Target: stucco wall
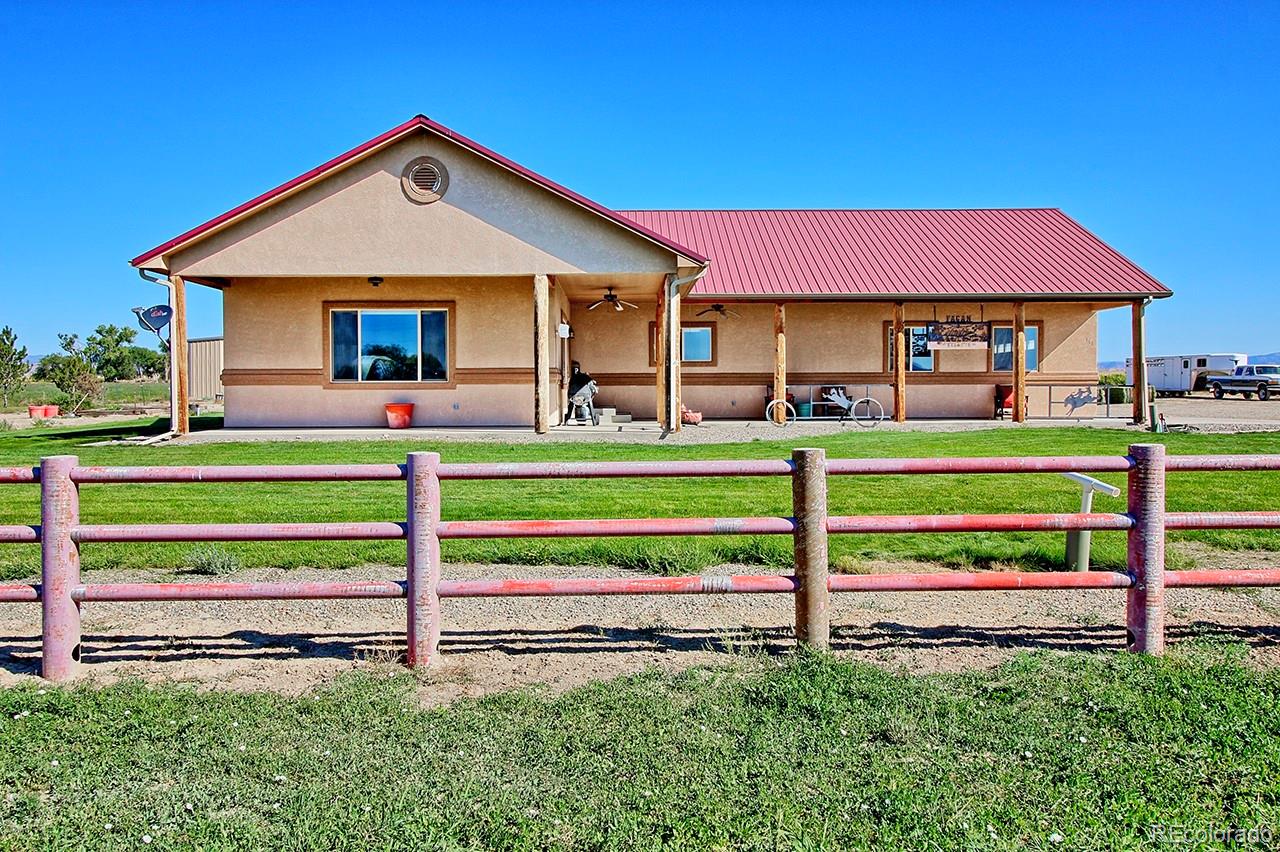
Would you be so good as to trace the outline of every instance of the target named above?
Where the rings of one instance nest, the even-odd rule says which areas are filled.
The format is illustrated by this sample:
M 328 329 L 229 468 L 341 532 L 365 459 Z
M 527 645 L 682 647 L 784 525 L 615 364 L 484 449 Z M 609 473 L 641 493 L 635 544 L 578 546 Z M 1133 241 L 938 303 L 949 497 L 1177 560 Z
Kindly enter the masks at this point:
M 797 303 L 786 306 L 788 372 L 793 383 L 846 384 L 851 395 L 863 395 L 867 385 L 884 385 L 892 380 L 885 363 L 886 323 L 893 317 L 890 303 Z M 709 417 L 760 418 L 774 369 L 772 304 L 737 304 L 729 306 L 740 316 L 727 318 L 712 314 L 696 317 L 707 305 L 685 304 L 682 320 L 716 322 L 716 366 L 683 366 L 682 402 Z M 656 407 L 652 368 L 648 364 L 648 333 L 656 306 L 647 302 L 635 311 L 576 311 L 573 355 L 601 382 L 600 403 L 643 417 L 653 417 Z M 1028 374 L 1031 415 L 1040 417 L 1049 413 L 1049 384 L 1054 384 L 1055 416 L 1066 412 L 1061 400 L 1074 390 L 1096 382 L 1097 323 L 1095 306 L 1077 303 L 1026 304 L 1027 322 L 1042 326 L 1040 370 Z M 991 373 L 986 350 L 954 350 L 938 353 L 937 372 L 908 374 L 908 413 L 910 417 L 990 417 L 993 409 L 994 384 L 1012 384 L 1011 373 Z M 965 314 L 997 322 L 1013 321 L 1011 305 L 939 304 L 907 305 L 907 322 L 925 322 L 952 314 Z M 891 393 L 887 387 L 873 387 L 871 393 L 891 412 Z M 1091 416 L 1092 406 L 1077 413 Z
M 388 278 L 376 289 L 364 279 L 238 278 L 223 292 L 226 322 L 227 420 L 228 426 L 375 426 L 383 423 L 382 405 L 387 402 L 415 402 L 415 424 L 532 426 L 532 278 L 521 276 L 496 278 Z M 454 302 L 454 371 L 457 387 L 392 388 L 373 384 L 325 388 L 324 302 Z M 657 308 L 652 301 L 621 313 L 570 302 L 564 289 L 552 281 L 547 360 L 551 373 L 553 423 L 559 422 L 561 347 L 554 329 L 563 314 L 575 329 L 569 355 L 600 381 L 599 403 L 645 418 L 655 417 L 654 370 L 649 364 L 649 327 Z M 890 304 L 813 303 L 787 306 L 788 370 L 792 383 L 844 384 L 851 395 L 862 395 L 866 388 L 891 411 L 890 375 L 885 372 L 885 324 L 893 313 Z M 696 316 L 706 305 L 684 305 L 683 320 L 716 322 L 716 366 L 685 365 L 682 386 L 684 404 L 713 418 L 760 418 L 773 371 L 773 305 L 735 304 L 736 317 Z M 1097 322 L 1093 306 L 1078 304 L 1028 304 L 1027 321 L 1041 326 L 1041 370 L 1029 374 L 1030 414 L 1041 417 L 1049 412 L 1049 384 L 1054 384 L 1055 415 L 1065 413 L 1061 398 L 1096 381 Z M 908 374 L 909 417 L 990 417 L 994 384 L 1011 384 L 1011 374 L 989 372 L 986 351 L 946 351 L 938 354 L 938 372 Z M 961 312 L 1000 322 L 1012 317 L 1008 306 L 938 305 L 938 316 Z M 908 307 L 908 322 L 933 319 L 932 304 Z
M 224 290 L 226 422 L 229 427 L 266 426 L 385 426 L 382 406 L 388 402 L 415 402 L 415 425 L 531 425 L 533 348 L 532 278 L 490 279 L 388 279 L 375 289 L 365 279 L 237 279 Z M 451 375 L 457 379 L 457 387 L 426 385 L 414 388 L 394 388 L 370 383 L 325 388 L 325 302 L 453 302 L 454 309 Z
M 490 162 L 434 135 L 419 132 L 167 258 L 171 272 L 195 276 L 240 276 L 497 275 L 582 272 L 603 273 L 674 272 L 677 261 L 675 254 Z M 447 193 L 435 203 L 417 204 L 406 198 L 400 182 L 405 165 L 418 156 L 436 156 L 450 174 Z

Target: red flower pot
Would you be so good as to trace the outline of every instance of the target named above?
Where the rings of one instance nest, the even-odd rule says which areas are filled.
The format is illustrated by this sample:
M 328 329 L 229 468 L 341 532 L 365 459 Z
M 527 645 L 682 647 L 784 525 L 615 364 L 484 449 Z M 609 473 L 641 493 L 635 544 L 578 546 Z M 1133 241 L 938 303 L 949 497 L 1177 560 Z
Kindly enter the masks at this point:
M 385 405 L 388 428 L 399 429 L 411 427 L 414 408 L 414 403 L 390 403 Z
M 34 420 L 43 417 L 43 413 L 45 406 L 37 405 L 28 405 L 28 417 Z
M 57 405 L 46 405 L 42 407 L 42 416 L 46 418 L 59 416 L 60 412 L 60 407 Z

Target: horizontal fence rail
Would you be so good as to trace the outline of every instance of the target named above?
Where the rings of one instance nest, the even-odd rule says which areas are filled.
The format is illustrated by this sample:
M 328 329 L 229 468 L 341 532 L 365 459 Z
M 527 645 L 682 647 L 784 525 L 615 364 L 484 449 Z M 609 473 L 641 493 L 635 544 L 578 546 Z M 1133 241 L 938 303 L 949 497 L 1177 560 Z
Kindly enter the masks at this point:
M 1280 529 L 1280 511 L 1166 512 L 1166 472 L 1280 471 L 1280 455 L 1166 456 L 1162 445 L 1133 445 L 1125 456 L 827 459 L 823 450 L 799 449 L 789 459 L 598 462 L 442 463 L 436 453 L 412 453 L 404 464 L 81 467 L 74 456 L 48 457 L 37 467 L 0 467 L 0 484 L 39 485 L 41 513 L 39 525 L 0 525 L 0 544 L 40 544 L 41 583 L 0 584 L 0 602 L 42 605 L 42 674 L 53 681 L 74 676 L 80 661 L 80 606 L 87 603 L 136 601 L 406 599 L 407 664 L 427 664 L 438 655 L 442 598 L 774 593 L 795 595 L 797 641 L 823 649 L 829 642 L 828 594 L 851 592 L 926 592 L 1125 589 L 1129 650 L 1157 654 L 1164 650 L 1164 589 L 1280 585 L 1280 569 L 1164 571 L 1166 530 L 1216 529 Z M 795 574 L 590 578 L 442 579 L 439 542 L 443 540 L 594 537 L 710 536 L 719 535 L 792 535 Z M 602 519 L 440 520 L 441 481 L 770 476 L 791 478 L 793 497 L 790 516 Z M 84 544 L 217 541 L 363 541 L 405 540 L 408 572 L 404 581 L 348 582 L 81 583 L 80 548 Z M 109 524 L 80 523 L 79 487 L 92 484 L 296 482 L 372 482 L 405 481 L 408 508 L 404 522 Z M 1129 480 L 1127 509 L 1124 513 L 972 514 L 828 516 L 827 483 L 830 476 L 1061 474 L 1125 473 Z M 1042 573 L 996 571 L 850 575 L 828 575 L 827 536 L 844 534 L 999 533 L 1086 533 L 1090 531 L 1125 531 L 1129 540 L 1127 570 Z

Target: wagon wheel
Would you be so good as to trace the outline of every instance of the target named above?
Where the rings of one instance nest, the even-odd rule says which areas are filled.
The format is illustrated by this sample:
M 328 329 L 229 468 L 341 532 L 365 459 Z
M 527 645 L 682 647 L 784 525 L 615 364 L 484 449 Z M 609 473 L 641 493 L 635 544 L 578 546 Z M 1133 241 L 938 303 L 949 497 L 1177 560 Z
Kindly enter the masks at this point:
M 765 413 L 765 419 L 779 427 L 787 425 L 795 420 L 797 416 L 795 408 L 790 403 L 783 399 L 775 399 L 766 406 Z M 783 406 L 784 416 L 782 422 L 775 421 L 773 417 L 774 411 L 774 407 L 779 405 Z
M 883 406 L 875 399 L 871 397 L 863 397 L 854 402 L 850 408 L 850 412 L 855 422 L 864 427 L 875 427 L 884 417 Z

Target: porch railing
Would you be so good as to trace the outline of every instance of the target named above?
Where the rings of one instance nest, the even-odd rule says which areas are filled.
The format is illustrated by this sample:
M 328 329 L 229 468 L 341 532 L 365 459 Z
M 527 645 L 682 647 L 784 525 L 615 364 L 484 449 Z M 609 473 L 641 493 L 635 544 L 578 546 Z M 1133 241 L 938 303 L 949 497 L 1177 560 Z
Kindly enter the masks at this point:
M 42 608 L 42 675 L 54 682 L 74 676 L 80 663 L 81 606 L 96 601 L 141 601 L 360 598 L 407 598 L 406 661 L 411 667 L 427 664 L 437 656 L 442 617 L 441 599 L 460 597 L 682 594 L 783 593 L 795 595 L 795 632 L 798 642 L 824 649 L 829 643 L 828 597 L 832 592 L 1063 589 L 1125 589 L 1128 650 L 1159 655 L 1163 648 L 1166 587 L 1280 586 L 1280 569 L 1164 571 L 1166 530 L 1280 528 L 1280 511 L 1168 512 L 1165 507 L 1165 474 L 1192 471 L 1278 471 L 1280 455 L 1166 456 L 1163 444 L 1136 444 L 1126 456 L 828 459 L 822 449 L 796 449 L 789 460 L 514 463 L 441 463 L 438 453 L 410 453 L 405 464 L 128 467 L 81 466 L 73 455 L 44 458 L 38 467 L 0 468 L 0 484 L 39 483 L 40 525 L 0 525 L 0 543 L 38 543 L 41 551 L 41 583 L 0 585 L 0 602 L 39 603 Z M 795 574 L 611 578 L 445 580 L 441 575 L 440 541 L 474 539 L 691 535 L 789 535 L 793 539 Z M 654 477 L 789 477 L 792 484 L 791 515 L 772 517 L 491 520 L 441 520 L 442 481 L 477 480 Z M 101 542 L 392 540 L 406 541 L 407 577 L 401 582 L 84 583 L 80 575 L 80 547 Z M 79 488 L 118 483 L 309 482 L 405 481 L 405 521 L 322 523 L 92 524 L 80 520 Z M 1124 530 L 1128 537 L 1127 570 L 1059 573 L 959 572 L 924 574 L 828 575 L 828 536 L 854 533 L 1059 532 L 1075 530 Z M 1039 474 L 1064 472 L 1128 474 L 1128 504 L 1126 513 L 883 515 L 829 516 L 826 485 L 830 476 L 964 474 Z

